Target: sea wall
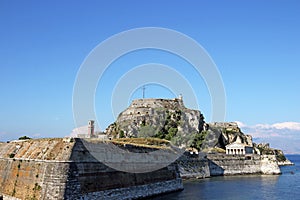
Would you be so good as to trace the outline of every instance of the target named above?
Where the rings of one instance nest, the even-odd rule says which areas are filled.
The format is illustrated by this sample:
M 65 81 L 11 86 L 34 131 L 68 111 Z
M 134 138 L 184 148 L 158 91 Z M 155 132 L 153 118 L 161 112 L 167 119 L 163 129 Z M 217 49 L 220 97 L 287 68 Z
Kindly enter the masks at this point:
M 207 157 L 209 161 L 209 167 L 211 175 L 212 176 L 227 175 L 248 174 L 257 174 L 261 173 L 261 160 L 259 155 L 253 155 L 246 158 L 245 156 L 241 155 L 236 155 L 216 154 L 212 154 L 207 156 Z
M 69 173 L 64 197 L 67 199 L 79 199 L 83 198 L 90 199 L 101 199 L 105 198 L 110 199 L 133 199 L 152 196 L 155 195 L 179 190 L 183 189 L 182 181 L 176 163 L 169 164 L 168 166 L 158 170 L 142 173 L 130 173 L 116 170 L 104 164 L 98 160 L 91 154 L 87 150 L 81 139 L 76 139 L 76 144 L 73 149 L 70 159 L 71 160 Z M 109 150 L 103 151 L 103 145 L 95 145 L 102 148 L 97 149 L 97 154 L 101 154 L 103 158 L 109 158 L 109 156 L 114 156 L 107 151 Z M 135 148 L 131 146 L 126 150 L 135 151 L 147 151 L 147 148 Z M 120 157 L 122 155 L 115 155 L 117 159 L 121 163 L 123 163 Z M 110 144 L 106 144 L 105 149 L 111 148 Z
M 263 155 L 263 156 L 255 154 L 245 155 L 236 155 L 216 154 L 207 154 L 207 158 L 209 161 L 210 176 L 228 175 L 249 174 L 281 174 L 280 169 L 276 161 L 275 156 L 271 155 Z
M 186 151 L 177 161 L 181 177 L 185 179 L 192 178 L 207 178 L 211 176 L 210 174 L 209 161 L 203 156 L 205 155 L 191 154 L 187 152 Z
M 136 174 L 117 171 L 96 162 L 88 162 L 84 163 L 71 163 L 71 166 L 64 196 L 64 199 L 99 199 L 134 199 L 143 197 L 147 197 L 155 195 L 179 190 L 183 189 L 181 178 L 175 173 L 176 165 L 172 165 L 157 171 L 146 173 L 138 173 Z
M 51 139 L 20 141 L 0 144 L 0 193 L 4 195 L 4 199 L 12 199 L 14 198 L 25 199 L 101 199 L 105 198 L 112 199 L 132 199 L 150 196 L 183 189 L 182 183 L 176 162 L 161 169 L 152 172 L 142 173 L 130 173 L 116 170 L 107 166 L 92 156 L 82 143 L 82 139 L 68 140 L 59 138 L 57 139 Z
M 246 155 L 233 155 L 219 154 L 215 154 L 199 155 L 190 155 L 186 154 L 182 156 L 177 160 L 180 172 L 182 178 L 204 178 L 212 176 L 237 175 L 250 174 L 280 174 L 281 172 L 274 155 L 259 155 L 255 154 L 244 156 Z

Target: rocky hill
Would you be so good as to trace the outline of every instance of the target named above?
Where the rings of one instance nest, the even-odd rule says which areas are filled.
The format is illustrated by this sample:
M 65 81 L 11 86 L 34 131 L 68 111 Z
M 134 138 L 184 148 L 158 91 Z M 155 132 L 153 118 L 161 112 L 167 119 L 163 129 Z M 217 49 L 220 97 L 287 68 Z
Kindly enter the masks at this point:
M 182 147 L 193 147 L 199 150 L 205 150 L 217 148 L 225 150 L 225 146 L 235 141 L 239 137 L 243 143 L 252 147 L 252 137 L 248 135 L 243 134 L 237 124 L 233 122 L 229 123 L 224 123 L 218 122 L 209 124 L 205 123 L 203 114 L 199 111 L 186 108 L 184 105 L 182 98 L 176 98 L 174 99 L 138 99 L 134 100 L 129 107 L 119 114 L 117 120 L 106 129 L 106 133 L 109 137 L 114 138 L 143 137 L 156 137 L 169 140 Z
M 189 109 L 185 107 L 181 98 L 176 98 L 174 99 L 140 99 L 134 100 L 128 108 L 121 113 L 119 115 L 115 123 L 111 124 L 106 130 L 107 135 L 112 138 L 137 137 L 157 137 L 163 139 L 171 140 L 175 136 L 181 135 L 183 137 L 192 134 L 199 134 L 205 127 L 205 122 L 201 111 Z

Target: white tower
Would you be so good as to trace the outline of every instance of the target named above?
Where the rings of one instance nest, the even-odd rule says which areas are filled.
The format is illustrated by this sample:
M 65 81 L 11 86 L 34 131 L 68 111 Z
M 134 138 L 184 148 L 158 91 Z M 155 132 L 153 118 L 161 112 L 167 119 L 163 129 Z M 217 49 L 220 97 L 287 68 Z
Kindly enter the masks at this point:
M 94 120 L 89 120 L 88 123 L 88 134 L 89 138 L 95 137 L 94 136 Z
M 181 101 L 183 101 L 183 97 L 182 94 L 179 94 L 178 100 L 179 99 Z

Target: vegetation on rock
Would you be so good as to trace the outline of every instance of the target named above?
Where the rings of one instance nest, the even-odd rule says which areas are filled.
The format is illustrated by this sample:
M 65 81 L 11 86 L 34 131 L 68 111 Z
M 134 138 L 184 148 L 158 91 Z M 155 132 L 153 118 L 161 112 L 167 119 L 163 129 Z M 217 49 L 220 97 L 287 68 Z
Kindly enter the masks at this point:
M 274 155 L 276 156 L 276 160 L 280 162 L 283 162 L 287 160 L 285 156 L 281 150 L 270 148 L 270 145 L 267 143 L 263 143 L 261 144 L 255 144 L 255 149 L 256 147 L 259 151 L 261 155 Z
M 23 136 L 18 138 L 20 139 L 18 140 L 22 140 L 31 139 L 31 138 L 27 136 Z
M 164 124 L 155 135 L 154 137 L 156 137 L 162 139 L 170 140 L 175 137 L 178 131 L 178 125 L 180 124 L 181 116 L 181 111 L 179 110 L 174 111 L 176 112 L 168 111 L 167 109 L 166 114 L 166 118 Z
M 208 134 L 208 131 L 203 131 L 201 132 L 197 134 L 196 133 L 193 141 L 191 147 L 196 148 L 196 149 L 201 150 L 202 146 L 203 143 L 205 139 Z

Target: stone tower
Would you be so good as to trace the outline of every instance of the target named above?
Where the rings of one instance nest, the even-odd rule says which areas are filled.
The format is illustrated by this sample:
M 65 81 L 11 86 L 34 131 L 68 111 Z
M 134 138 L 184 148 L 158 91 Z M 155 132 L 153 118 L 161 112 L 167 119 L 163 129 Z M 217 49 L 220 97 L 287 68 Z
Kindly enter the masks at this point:
M 182 94 L 179 94 L 178 100 L 179 99 L 181 101 L 183 101 L 183 97 Z
M 89 120 L 88 123 L 88 135 L 90 138 L 94 137 L 94 120 Z

